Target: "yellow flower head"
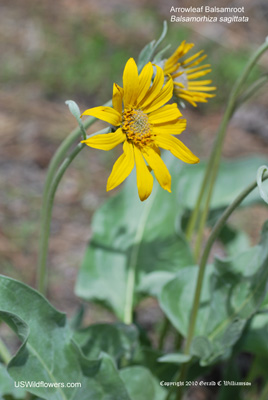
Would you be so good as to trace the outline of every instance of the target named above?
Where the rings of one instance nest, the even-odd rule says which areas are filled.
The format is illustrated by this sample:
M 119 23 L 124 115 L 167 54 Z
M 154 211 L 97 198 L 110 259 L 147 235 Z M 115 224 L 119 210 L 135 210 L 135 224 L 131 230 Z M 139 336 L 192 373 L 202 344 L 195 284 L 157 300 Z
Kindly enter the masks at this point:
M 153 170 L 156 178 L 164 190 L 171 191 L 171 176 L 160 155 L 159 147 L 169 150 L 175 156 L 187 163 L 196 163 L 200 160 L 180 141 L 172 135 L 180 134 L 186 128 L 186 120 L 181 119 L 181 114 L 176 104 L 164 105 L 171 99 L 173 92 L 173 81 L 169 78 L 164 86 L 164 74 L 162 69 L 156 66 L 156 73 L 153 81 L 154 68 L 151 63 L 146 64 L 139 75 L 135 60 L 131 57 L 126 64 L 123 74 L 123 88 L 114 83 L 113 92 L 113 107 L 97 107 L 86 110 L 82 115 L 90 115 L 105 121 L 117 128 L 115 132 L 93 136 L 81 142 L 91 147 L 108 151 L 123 142 L 123 153 L 116 161 L 107 182 L 107 191 L 116 187 L 126 179 L 136 165 L 137 184 L 139 196 L 142 202 L 151 194 L 153 183 L 153 177 L 150 171 Z
M 185 41 L 183 41 L 171 57 L 167 59 L 164 63 L 163 69 L 166 76 L 171 75 L 174 83 L 174 95 L 188 102 L 194 106 L 197 106 L 196 102 L 207 102 L 207 99 L 215 96 L 215 95 L 207 93 L 216 89 L 216 87 L 208 86 L 213 82 L 210 80 L 199 80 L 197 79 L 208 74 L 211 70 L 209 64 L 205 64 L 197 67 L 207 56 L 201 51 L 183 61 L 182 58 L 194 45 Z

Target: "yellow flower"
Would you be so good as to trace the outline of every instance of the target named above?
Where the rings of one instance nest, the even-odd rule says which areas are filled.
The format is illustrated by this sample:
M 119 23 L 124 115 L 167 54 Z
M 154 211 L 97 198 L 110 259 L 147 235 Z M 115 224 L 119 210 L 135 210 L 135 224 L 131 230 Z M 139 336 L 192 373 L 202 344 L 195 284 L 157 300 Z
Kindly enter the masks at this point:
M 194 106 L 197 106 L 196 102 L 207 102 L 207 99 L 216 96 L 205 92 L 213 91 L 217 88 L 209 86 L 212 82 L 211 80 L 196 80 L 199 78 L 208 74 L 211 70 L 209 64 L 202 65 L 198 67 L 195 67 L 202 62 L 207 56 L 203 55 L 203 51 L 201 51 L 183 61 L 180 59 L 195 45 L 184 41 L 183 41 L 171 57 L 166 60 L 163 66 L 165 76 L 171 75 L 174 83 L 174 95 L 182 99 L 187 101 Z
M 123 88 L 114 83 L 112 103 L 114 108 L 104 106 L 88 109 L 81 115 L 90 115 L 107 122 L 117 128 L 114 132 L 93 136 L 81 142 L 91 147 L 108 151 L 123 142 L 123 153 L 116 161 L 107 182 L 107 191 L 116 187 L 126 179 L 136 165 L 137 184 L 139 196 L 142 202 L 151 194 L 153 183 L 153 178 L 150 171 L 153 170 L 156 178 L 163 189 L 171 192 L 171 176 L 160 155 L 159 147 L 168 150 L 175 156 L 187 163 L 196 163 L 200 160 L 180 141 L 172 135 L 181 133 L 186 128 L 186 120 L 181 119 L 181 114 L 176 104 L 163 105 L 169 101 L 173 92 L 173 81 L 169 78 L 164 86 L 164 74 L 162 69 L 156 66 L 156 73 L 153 81 L 154 68 L 151 63 L 146 64 L 139 75 L 135 60 L 131 57 L 126 64 L 123 74 Z

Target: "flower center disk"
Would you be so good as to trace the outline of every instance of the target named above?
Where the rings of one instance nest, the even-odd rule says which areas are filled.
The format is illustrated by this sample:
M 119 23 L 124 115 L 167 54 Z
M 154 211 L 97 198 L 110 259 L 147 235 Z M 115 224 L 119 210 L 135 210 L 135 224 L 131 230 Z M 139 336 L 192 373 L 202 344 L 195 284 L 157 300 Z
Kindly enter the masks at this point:
M 153 140 L 151 132 L 151 127 L 148 118 L 147 114 L 140 110 L 131 109 L 124 111 L 123 116 L 122 130 L 126 135 L 128 140 L 134 144 L 138 146 L 144 146 L 150 144 Z

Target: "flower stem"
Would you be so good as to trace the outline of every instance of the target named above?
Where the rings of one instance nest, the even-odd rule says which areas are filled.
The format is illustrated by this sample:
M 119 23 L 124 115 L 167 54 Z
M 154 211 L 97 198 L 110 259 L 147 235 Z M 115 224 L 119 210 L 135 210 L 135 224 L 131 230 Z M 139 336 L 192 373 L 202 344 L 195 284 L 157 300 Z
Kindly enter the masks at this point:
M 85 144 L 79 143 L 71 153 L 69 156 L 64 159 L 49 187 L 49 190 L 45 198 L 43 215 L 42 222 L 41 236 L 40 241 L 38 272 L 39 272 L 38 279 L 38 288 L 41 293 L 45 294 L 46 290 L 47 282 L 47 273 L 46 268 L 48 248 L 52 210 L 56 191 L 63 175 L 66 170 L 76 156 L 85 146 Z
M 4 363 L 5 364 L 7 365 L 9 362 L 11 358 L 11 357 L 10 353 L 8 349 L 4 343 L 1 339 L 0 337 L 0 357 Z
M 59 165 L 63 160 L 67 152 L 73 144 L 81 135 L 83 139 L 83 133 L 80 127 L 75 128 L 63 141 L 53 156 L 49 164 L 44 188 L 42 205 L 41 216 L 41 232 L 39 244 L 39 251 L 37 269 L 37 288 L 41 293 L 45 294 L 46 288 L 46 264 L 44 263 L 43 244 L 43 230 L 45 229 L 47 217 L 46 206 L 51 185 Z M 93 117 L 89 117 L 84 123 L 84 128 L 86 129 L 92 125 L 97 119 Z M 111 100 L 104 105 L 109 107 L 111 104 Z
M 190 318 L 187 336 L 185 346 L 184 353 L 189 355 L 195 328 L 199 306 L 204 275 L 207 262 L 212 246 L 226 222 L 229 217 L 233 212 L 241 203 L 257 186 L 257 182 L 253 181 L 247 188 L 243 190 L 240 194 L 226 209 L 215 225 L 211 232 L 203 252 L 200 262 L 196 286 L 195 293 L 192 310 Z M 185 378 L 186 374 L 189 364 L 183 364 L 180 374 L 179 380 L 183 380 L 182 377 Z M 262 181 L 268 179 L 268 174 L 266 173 L 263 177 Z M 177 396 L 177 400 L 181 399 Z
M 130 255 L 129 260 L 129 266 L 127 275 L 126 292 L 125 306 L 124 315 L 124 320 L 123 318 L 125 324 L 131 324 L 133 321 L 133 311 L 135 291 L 136 271 L 139 252 L 140 247 L 142 239 L 146 225 L 147 220 L 156 195 L 157 188 L 152 195 L 150 199 L 144 206 L 137 229 Z
M 268 48 L 268 41 L 266 40 L 252 56 L 249 60 L 244 70 L 236 82 L 231 92 L 223 118 L 219 129 L 207 167 L 198 196 L 196 204 L 187 227 L 186 233 L 188 240 L 190 240 L 194 231 L 200 211 L 201 205 L 204 196 L 207 192 L 207 196 L 201 218 L 198 233 L 195 252 L 196 257 L 198 258 L 201 246 L 204 228 L 206 221 L 211 198 L 218 171 L 221 156 L 222 148 L 224 142 L 227 126 L 237 106 L 237 99 L 240 94 L 242 87 L 256 63 L 262 55 Z

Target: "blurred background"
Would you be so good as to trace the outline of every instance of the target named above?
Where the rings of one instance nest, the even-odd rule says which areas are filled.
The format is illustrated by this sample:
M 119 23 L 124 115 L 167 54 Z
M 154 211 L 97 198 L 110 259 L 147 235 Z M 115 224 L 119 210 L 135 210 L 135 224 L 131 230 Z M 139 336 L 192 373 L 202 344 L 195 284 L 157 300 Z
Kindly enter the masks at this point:
M 173 52 L 183 39 L 196 43 L 193 51 L 205 50 L 213 70 L 210 76 L 217 88 L 217 96 L 206 104 L 196 109 L 189 105 L 183 113 L 188 120 L 188 128 L 181 138 L 201 159 L 206 158 L 211 148 L 229 92 L 249 56 L 264 40 L 267 34 L 268 4 L 266 0 L 206 1 L 207 6 L 245 7 L 245 15 L 250 18 L 249 23 L 170 23 L 170 7 L 195 6 L 204 5 L 203 1 L 143 0 L 0 0 L 0 81 L 1 85 L 0 102 L 0 169 L 0 257 L 1 273 L 36 287 L 36 269 L 40 213 L 43 187 L 48 163 L 60 143 L 76 125 L 75 119 L 69 112 L 64 100 L 72 99 L 77 102 L 81 110 L 102 104 L 111 98 L 113 81 L 121 84 L 123 67 L 130 56 L 136 59 L 140 51 L 148 42 L 160 36 L 164 19 L 168 21 L 168 32 L 163 47 L 171 42 Z M 97 207 L 116 191 L 105 193 L 106 182 L 120 149 L 108 153 L 86 148 L 67 171 L 57 194 L 53 215 L 49 259 L 49 288 L 48 297 L 54 306 L 72 316 L 80 302 L 73 294 L 74 285 L 78 269 L 91 233 L 91 217 Z M 224 157 L 229 159 L 251 154 L 268 154 L 267 109 L 268 99 L 266 87 L 234 116 L 228 132 L 224 149 Z M 248 231 L 253 244 L 258 241 L 261 224 L 267 216 L 267 208 L 256 205 L 253 209 L 236 213 L 234 222 Z M 268 58 L 266 53 L 252 75 L 251 81 L 267 70 Z M 98 307 L 93 306 L 89 317 L 90 321 L 100 320 Z M 105 126 L 99 121 L 93 126 L 95 131 Z M 109 320 L 110 316 L 102 311 L 101 320 Z

